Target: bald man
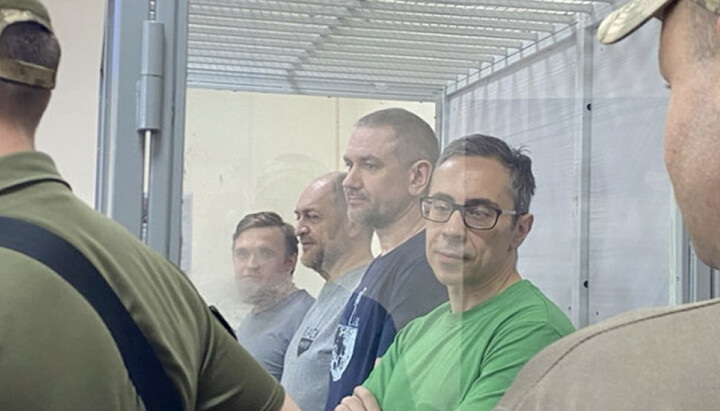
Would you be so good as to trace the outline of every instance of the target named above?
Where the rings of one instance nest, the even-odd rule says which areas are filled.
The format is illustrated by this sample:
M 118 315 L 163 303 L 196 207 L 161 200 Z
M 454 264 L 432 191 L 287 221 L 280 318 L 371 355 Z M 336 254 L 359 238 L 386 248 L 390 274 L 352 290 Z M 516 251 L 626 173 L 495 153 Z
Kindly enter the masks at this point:
M 342 311 L 372 258 L 371 247 L 372 230 L 349 220 L 347 214 L 347 205 L 341 184 L 347 173 L 335 172 L 318 177 L 300 195 L 295 212 L 297 220 L 296 232 L 302 247 L 301 263 L 314 270 L 326 281 L 315 303 L 311 306 L 286 350 L 283 376 L 281 382 L 303 410 L 321 410 L 325 404 L 329 383 L 328 377 L 335 332 Z

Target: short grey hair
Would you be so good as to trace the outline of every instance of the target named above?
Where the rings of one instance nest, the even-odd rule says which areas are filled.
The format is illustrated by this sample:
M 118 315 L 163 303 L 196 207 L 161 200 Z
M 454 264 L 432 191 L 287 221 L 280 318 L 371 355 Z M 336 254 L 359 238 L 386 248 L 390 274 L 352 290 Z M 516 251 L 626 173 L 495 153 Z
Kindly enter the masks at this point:
M 366 127 L 371 128 L 388 126 L 393 129 L 397 142 L 395 155 L 401 162 L 409 164 L 418 160 L 426 160 L 433 164 L 437 161 L 439 153 L 438 140 L 430 125 L 417 115 L 401 108 L 390 108 L 373 112 L 362 117 L 355 123 L 355 127 Z
M 525 149 L 521 147 L 514 149 L 502 140 L 495 137 L 479 134 L 473 134 L 452 141 L 444 150 L 437 162 L 438 167 L 454 156 L 476 156 L 496 159 L 509 170 L 515 210 L 522 214 L 528 213 L 532 197 L 535 190 L 535 179 L 531 169 L 532 161 L 525 153 Z

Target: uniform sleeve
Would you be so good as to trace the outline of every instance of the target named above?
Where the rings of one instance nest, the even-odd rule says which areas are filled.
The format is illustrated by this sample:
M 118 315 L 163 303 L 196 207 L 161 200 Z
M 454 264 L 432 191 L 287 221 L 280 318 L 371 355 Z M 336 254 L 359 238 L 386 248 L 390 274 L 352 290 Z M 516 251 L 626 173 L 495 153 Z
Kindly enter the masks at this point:
M 279 410 L 283 403 L 285 394 L 283 389 L 277 381 L 254 360 L 246 350 L 242 348 L 218 322 L 210 318 L 207 350 L 199 379 L 197 410 L 253 410 L 272 411 Z
M 475 382 L 456 411 L 474 411 L 491 410 L 499 401 L 525 363 L 543 348 L 562 337 L 558 331 L 544 323 L 522 323 L 513 326 L 511 329 L 499 332 L 493 339 L 486 355 L 479 366 L 481 371 L 480 376 Z

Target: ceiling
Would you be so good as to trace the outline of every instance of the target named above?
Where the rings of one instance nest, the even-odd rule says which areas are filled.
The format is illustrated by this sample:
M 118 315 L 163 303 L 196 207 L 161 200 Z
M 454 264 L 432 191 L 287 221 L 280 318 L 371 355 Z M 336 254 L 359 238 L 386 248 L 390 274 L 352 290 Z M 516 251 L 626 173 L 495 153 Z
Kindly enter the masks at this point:
M 592 15 L 598 5 L 613 4 L 613 0 L 293 0 L 190 0 L 188 64 L 188 83 L 190 87 L 215 88 L 278 93 L 380 98 L 423 101 L 437 101 L 446 87 L 576 23 L 583 16 Z

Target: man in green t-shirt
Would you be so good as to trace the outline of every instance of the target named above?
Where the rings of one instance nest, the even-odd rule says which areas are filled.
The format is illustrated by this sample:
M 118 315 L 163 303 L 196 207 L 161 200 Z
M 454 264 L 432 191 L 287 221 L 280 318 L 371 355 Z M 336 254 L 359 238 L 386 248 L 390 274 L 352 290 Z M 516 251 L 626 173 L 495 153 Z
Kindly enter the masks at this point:
M 422 216 L 427 220 L 426 253 L 437 279 L 448 288 L 449 301 L 428 314 L 411 322 L 400 333 L 362 387 L 357 387 L 353 395 L 345 398 L 335 410 L 489 410 L 497 403 L 519 370 L 533 355 L 552 342 L 573 331 L 573 327 L 561 310 L 528 281 L 521 278 L 516 268 L 517 250 L 532 228 L 534 217 L 528 210 L 535 186 L 530 158 L 497 138 L 481 135 L 473 135 L 453 141 L 439 158 L 427 196 L 421 199 Z

